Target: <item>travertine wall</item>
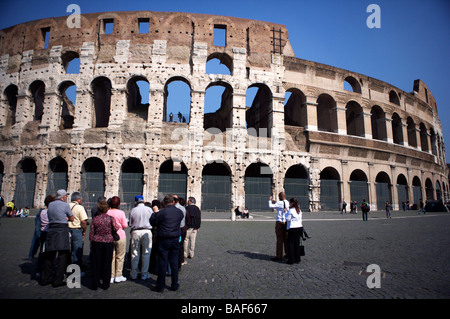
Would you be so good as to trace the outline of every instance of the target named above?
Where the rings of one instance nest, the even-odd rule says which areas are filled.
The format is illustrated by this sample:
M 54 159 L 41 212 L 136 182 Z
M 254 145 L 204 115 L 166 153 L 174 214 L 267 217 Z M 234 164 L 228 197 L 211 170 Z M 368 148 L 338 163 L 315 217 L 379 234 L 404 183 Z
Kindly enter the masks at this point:
M 68 192 L 79 191 L 81 186 L 80 174 L 85 160 L 92 157 L 101 158 L 105 167 L 105 197 L 118 194 L 121 165 L 128 158 L 138 158 L 144 166 L 144 195 L 146 199 L 157 198 L 159 169 L 166 160 L 182 161 L 188 169 L 187 193 L 201 201 L 202 168 L 211 161 L 221 162 L 229 169 L 232 182 L 232 206 L 245 206 L 245 170 L 250 164 L 258 162 L 268 164 L 273 174 L 273 195 L 283 189 L 285 172 L 293 165 L 302 165 L 309 173 L 310 193 L 310 210 L 320 210 L 320 173 L 330 166 L 339 173 L 341 198 L 350 201 L 350 176 L 357 168 L 366 174 L 372 206 L 376 207 L 376 177 L 381 172 L 386 173 L 393 186 L 401 174 L 407 179 L 409 196 L 412 200 L 412 179 L 418 177 L 423 188 L 422 195 L 426 199 L 425 180 L 431 180 L 435 199 L 437 183 L 441 188 L 443 197 L 448 198 L 448 169 L 445 164 L 442 130 L 433 96 L 421 80 L 414 81 L 412 93 L 405 92 L 387 83 L 353 72 L 297 58 L 290 46 L 286 26 L 258 21 L 219 16 L 179 13 L 137 12 L 113 12 L 82 15 L 80 28 L 68 28 L 65 17 L 39 20 L 14 26 L 0 31 L 0 91 L 2 95 L 0 113 L 0 159 L 3 166 L 2 194 L 8 199 L 14 196 L 16 175 L 24 158 L 35 160 L 37 173 L 34 206 L 43 206 L 49 170 L 49 162 L 59 156 L 68 163 Z M 165 114 L 167 84 L 179 79 L 189 85 L 191 96 L 190 118 L 188 123 L 168 123 Z M 128 111 L 128 105 L 131 94 L 128 84 L 138 78 L 149 82 L 149 104 L 140 116 Z M 205 90 L 212 85 L 227 86 L 227 95 L 221 113 L 204 115 Z M 206 74 L 206 62 L 216 57 L 230 69 L 230 75 Z M 70 105 L 60 90 L 70 82 L 77 87 L 76 105 Z M 260 88 L 254 107 L 246 108 L 246 91 L 252 85 Z M 214 27 L 226 28 L 226 46 L 214 46 Z M 101 112 L 100 91 L 110 86 L 110 110 Z M 80 69 L 78 74 L 67 74 L 65 68 L 68 60 L 79 56 Z M 45 84 L 42 104 L 35 92 L 36 80 Z M 139 21 L 149 21 L 149 33 L 139 33 Z M 113 34 L 105 34 L 104 27 L 105 22 L 114 22 Z M 392 187 L 392 201 L 397 209 L 400 200 Z M 284 106 L 287 91 L 297 98 Z M 258 137 L 247 134 L 247 125 L 256 129 Z M 47 49 L 43 35 L 44 30 L 50 30 Z M 69 121 L 62 117 L 65 106 L 70 114 Z M 377 119 L 373 111 L 378 108 L 382 110 L 382 116 Z M 221 133 L 210 135 L 211 127 L 217 127 Z M 353 91 L 344 90 L 345 80 L 352 86 Z M 94 84 L 105 78 L 101 89 Z M 35 116 L 42 106 L 42 118 Z M 408 128 L 407 118 L 414 123 Z

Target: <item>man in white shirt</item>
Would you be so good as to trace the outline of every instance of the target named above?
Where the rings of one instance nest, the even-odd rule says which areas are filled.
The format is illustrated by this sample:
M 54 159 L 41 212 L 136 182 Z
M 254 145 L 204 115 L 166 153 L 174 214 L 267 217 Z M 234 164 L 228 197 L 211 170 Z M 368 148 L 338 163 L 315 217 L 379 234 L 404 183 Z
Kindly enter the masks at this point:
M 273 261 L 283 261 L 283 246 L 285 254 L 287 254 L 287 235 L 285 215 L 285 209 L 289 210 L 289 203 L 286 199 L 286 196 L 284 192 L 280 192 L 278 196 L 280 201 L 276 202 L 272 199 L 272 195 L 269 199 L 269 207 L 277 210 L 276 225 L 275 224 L 276 242 L 276 257 L 272 258 Z

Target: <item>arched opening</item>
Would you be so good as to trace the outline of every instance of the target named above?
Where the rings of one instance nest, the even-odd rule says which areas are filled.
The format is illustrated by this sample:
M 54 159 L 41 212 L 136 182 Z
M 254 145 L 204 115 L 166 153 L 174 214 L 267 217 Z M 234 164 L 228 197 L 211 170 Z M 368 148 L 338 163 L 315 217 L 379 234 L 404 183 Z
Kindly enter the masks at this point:
M 46 195 L 56 195 L 57 190 L 62 189 L 67 190 L 68 182 L 68 165 L 66 161 L 61 157 L 59 156 L 54 158 L 49 162 L 48 169 L 48 175 L 46 191 Z
M 349 135 L 360 136 L 364 136 L 365 133 L 364 128 L 363 108 L 356 102 L 354 101 L 348 101 L 346 108 L 346 114 L 347 134 Z
M 326 94 L 321 94 L 317 100 L 318 105 L 317 106 L 317 116 L 318 130 L 322 131 L 331 132 L 337 132 L 338 128 L 337 124 L 336 103 L 334 99 L 330 95 Z
M 36 180 L 36 176 L 37 168 L 35 160 L 31 158 L 25 158 L 18 163 L 16 179 L 15 192 L 14 196 L 15 204 L 16 208 L 22 208 L 26 207 L 31 208 L 34 206 L 34 199 Z
M 392 125 L 393 139 L 393 143 L 402 145 L 403 143 L 403 127 L 402 122 L 400 116 L 396 113 L 394 113 L 392 117 Z
M 414 121 L 411 117 L 408 117 L 407 120 L 408 141 L 409 146 L 417 148 L 417 138 L 416 127 Z
M 93 126 L 96 128 L 104 127 L 108 127 L 110 115 L 111 98 L 112 92 L 111 93 L 112 86 L 111 81 L 107 78 L 102 76 L 93 80 L 91 85 L 92 89 L 94 105 L 94 116 Z
M 127 204 L 127 209 L 130 209 L 134 207 L 135 199 L 135 195 L 143 195 L 143 188 L 144 182 L 143 178 L 144 172 L 144 167 L 142 163 L 139 159 L 135 158 L 128 158 L 122 163 L 121 167 L 121 171 L 119 183 L 119 196 L 122 202 Z
M 385 112 L 378 106 L 376 105 L 372 107 L 371 114 L 372 137 L 373 139 L 386 141 L 387 139 L 386 125 Z
M 421 147 L 422 151 L 427 152 L 429 151 L 428 138 L 428 134 L 427 129 L 424 123 L 420 123 L 420 131 Z
M 425 186 L 426 200 L 434 200 L 434 190 L 432 181 L 428 178 L 427 178 L 425 182 Z
M 212 54 L 207 58 L 206 69 L 206 73 L 209 74 L 217 74 L 232 75 L 233 65 L 233 61 L 229 55 L 224 53 L 219 53 L 217 52 Z
M 307 111 L 306 98 L 305 94 L 301 91 L 297 89 L 289 89 L 285 94 L 284 114 L 285 118 L 285 125 L 304 127 L 307 125 Z
M 287 199 L 295 198 L 299 201 L 300 207 L 302 211 L 310 211 L 309 188 L 309 176 L 307 171 L 304 166 L 300 165 L 292 165 L 287 171 L 285 177 L 284 183 L 284 187 Z
M 204 121 L 203 126 L 205 130 L 212 128 L 216 128 L 223 132 L 232 127 L 232 118 L 233 96 L 233 92 L 232 88 L 229 84 L 222 82 L 214 82 L 209 85 L 205 92 Z
M 419 178 L 420 177 L 415 176 L 413 179 L 412 185 L 413 189 L 413 199 L 414 203 L 416 206 L 417 209 L 419 204 L 422 197 L 422 189 L 421 182 Z
M 347 76 L 344 81 L 344 90 L 350 91 L 356 93 L 361 93 L 361 86 L 357 79 L 351 76 Z
M 64 69 L 67 75 L 68 74 L 79 74 L 80 72 L 80 58 L 78 53 L 73 51 L 68 51 L 63 54 L 61 58 Z
M 441 186 L 439 181 L 436 181 L 436 198 L 437 200 L 441 200 L 443 199 L 442 197 L 442 193 Z
M 8 104 L 8 109 L 7 113 L 6 124 L 9 124 L 14 125 L 16 122 L 16 114 L 17 102 L 18 88 L 15 84 L 11 84 L 4 90 L 4 94 L 6 97 Z
M 59 90 L 61 97 L 61 114 L 60 129 L 73 129 L 76 100 L 76 85 L 71 81 L 66 81 L 60 84 Z
M 268 203 L 268 199 L 272 194 L 272 181 L 273 175 L 272 171 L 269 166 L 263 163 L 257 162 L 259 163 L 253 163 L 246 168 L 245 175 L 245 206 L 247 206 L 250 211 L 269 210 Z
M 166 84 L 164 90 L 164 100 L 163 121 L 168 122 L 190 123 L 191 99 L 191 88 L 189 82 L 183 78 L 179 77 L 175 77 L 168 80 Z
M 226 164 L 213 162 L 204 166 L 202 173 L 202 202 L 201 200 L 202 211 L 228 211 L 232 208 L 231 197 L 231 174 L 229 169 Z
M 264 84 L 252 84 L 246 91 L 247 98 L 246 99 L 246 126 L 249 134 L 264 137 L 271 137 L 272 119 L 272 93 L 268 86 Z
M 175 162 L 170 159 L 161 164 L 159 171 L 158 198 L 162 200 L 166 194 L 175 195 L 175 193 L 179 197 L 186 199 L 187 189 L 187 169 L 186 165 L 182 162 Z
M 392 103 L 397 104 L 395 105 L 400 105 L 400 100 L 398 95 L 395 91 L 391 90 L 389 94 L 389 101 Z
M 141 119 L 147 121 L 148 117 L 149 99 L 149 91 L 150 87 L 149 83 L 146 78 L 140 76 L 136 76 L 129 80 L 127 84 L 127 103 L 128 117 L 135 119 Z
M 375 182 L 376 182 L 377 207 L 378 211 L 384 209 L 386 201 L 392 204 L 391 187 L 391 182 L 389 177 L 387 173 L 383 172 L 381 172 L 377 174 Z
M 349 199 L 353 202 L 360 203 L 365 199 L 369 202 L 370 202 L 368 187 L 368 179 L 366 175 L 362 170 L 358 169 L 356 169 L 351 173 L 350 178 L 350 189 L 351 199 Z
M 397 185 L 398 203 L 399 207 L 403 207 L 404 203 L 406 208 L 406 205 L 409 201 L 408 186 L 406 177 L 402 174 L 398 174 L 400 175 L 397 178 Z
M 340 188 L 340 176 L 336 169 L 331 167 L 327 167 L 321 171 L 320 176 L 320 203 L 322 211 L 333 211 L 340 210 L 341 189 Z
M 91 157 L 84 161 L 82 166 L 81 177 L 81 192 L 83 199 L 83 203 L 89 207 L 96 204 L 100 196 L 104 196 L 105 186 L 105 166 L 103 161 L 99 158 L 95 157 Z
M 34 106 L 34 120 L 37 121 L 41 121 L 43 116 L 44 109 L 45 91 L 45 83 L 39 80 L 37 80 L 30 84 L 30 91 L 32 98 Z

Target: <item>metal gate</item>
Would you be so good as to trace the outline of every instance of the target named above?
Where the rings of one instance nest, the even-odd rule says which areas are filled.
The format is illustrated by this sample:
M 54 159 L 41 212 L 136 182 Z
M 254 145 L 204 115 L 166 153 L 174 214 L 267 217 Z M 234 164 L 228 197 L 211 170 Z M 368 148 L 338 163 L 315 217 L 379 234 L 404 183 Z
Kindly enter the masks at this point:
M 407 185 L 397 184 L 398 202 L 399 207 L 402 207 L 402 202 L 405 202 L 405 205 L 408 200 L 409 200 L 408 196 Z
M 419 205 L 420 201 L 420 200 L 422 197 L 422 187 L 420 186 L 413 186 L 413 196 L 414 204 L 415 204 Z
M 355 201 L 358 203 L 356 204 L 361 203 L 364 199 L 368 201 L 370 200 L 369 197 L 368 186 L 367 181 L 360 181 L 352 180 L 354 181 L 350 181 L 350 187 L 351 201 Z
M 29 208 L 33 207 L 34 201 L 35 188 L 36 178 L 36 173 L 19 173 L 16 177 L 15 196 L 14 194 L 15 206 L 21 208 L 27 207 Z
M 68 182 L 68 174 L 65 172 L 50 172 L 48 175 L 46 194 L 47 195 L 56 195 L 57 190 L 62 189 L 67 190 Z
M 105 176 L 104 172 L 83 172 L 81 176 L 81 192 L 84 202 L 92 202 L 97 203 L 97 201 L 100 196 L 104 196 L 105 186 L 105 181 L 104 183 Z
M 161 201 L 167 194 L 173 195 L 177 195 L 182 198 L 186 199 L 187 187 L 187 173 L 180 173 L 174 172 L 172 173 L 160 173 L 159 180 L 158 193 L 158 197 Z
M 300 178 L 285 178 L 284 187 L 287 199 L 295 198 L 299 201 L 300 207 L 302 211 L 310 211 L 309 200 L 309 180 Z
M 272 177 L 253 177 L 245 176 L 245 206 L 248 207 L 249 211 L 265 211 L 270 210 L 268 204 L 269 198 L 272 194 Z
M 340 210 L 340 188 L 338 180 L 333 180 L 321 179 L 320 190 L 320 202 L 322 211 L 331 210 L 331 211 Z
M 202 192 L 202 210 L 223 211 L 230 211 L 231 207 L 231 180 L 230 176 L 216 175 L 203 175 Z
M 135 199 L 135 195 L 142 195 L 143 189 L 143 173 L 121 173 L 120 178 L 119 196 L 122 202 L 129 204 L 129 207 L 134 207 Z
M 385 208 L 385 204 L 387 201 L 392 204 L 390 190 L 389 183 L 385 183 L 380 182 L 376 183 L 377 205 L 377 210 L 382 210 Z

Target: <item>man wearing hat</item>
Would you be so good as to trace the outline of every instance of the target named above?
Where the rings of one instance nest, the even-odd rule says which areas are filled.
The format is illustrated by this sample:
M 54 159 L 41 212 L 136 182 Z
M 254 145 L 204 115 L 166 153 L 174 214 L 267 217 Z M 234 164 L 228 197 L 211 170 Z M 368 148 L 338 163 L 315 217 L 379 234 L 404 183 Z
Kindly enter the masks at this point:
M 150 224 L 150 218 L 153 212 L 151 208 L 144 205 L 144 200 L 142 195 L 135 196 L 135 207 L 131 210 L 130 215 L 131 241 L 131 279 L 137 279 L 139 262 L 141 262 L 141 279 L 145 280 L 150 278 L 150 273 L 148 272 L 150 257 L 152 246 L 152 235 L 151 231 L 152 227 Z
M 62 189 L 57 191 L 56 200 L 49 204 L 47 213 L 49 222 L 47 235 L 44 247 L 44 261 L 41 281 L 41 285 L 46 285 L 52 283 L 53 287 L 65 286 L 64 277 L 70 256 L 71 244 L 69 234 L 68 221 L 73 221 L 74 217 L 69 205 L 66 201 L 68 195 L 65 190 Z M 52 275 L 53 261 L 55 260 L 57 254 L 57 266 L 54 277 Z

